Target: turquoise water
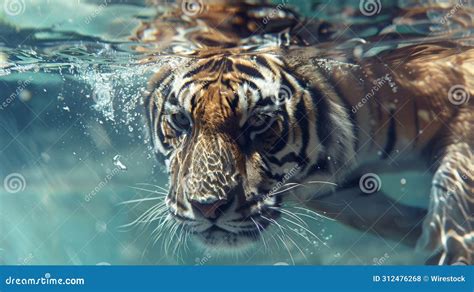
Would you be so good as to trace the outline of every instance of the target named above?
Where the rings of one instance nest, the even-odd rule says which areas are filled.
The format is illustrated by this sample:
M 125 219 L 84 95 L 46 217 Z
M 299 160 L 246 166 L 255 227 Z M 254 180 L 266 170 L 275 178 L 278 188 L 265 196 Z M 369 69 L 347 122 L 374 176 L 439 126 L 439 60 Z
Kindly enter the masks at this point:
M 0 177 L 2 181 L 11 175 L 17 178 L 14 185 L 0 187 L 0 264 L 91 264 L 178 264 L 201 265 L 226 264 L 364 264 L 422 264 L 428 254 L 370 234 L 359 232 L 324 218 L 314 219 L 306 218 L 306 230 L 298 229 L 288 235 L 295 243 L 286 245 L 269 237 L 256 248 L 231 255 L 215 255 L 199 249 L 191 242 L 174 250 L 180 239 L 164 236 L 155 243 L 151 234 L 153 228 L 120 228 L 135 219 L 152 205 L 153 201 L 136 204 L 120 204 L 125 201 L 156 196 L 157 186 L 166 187 L 167 177 L 151 153 L 143 126 L 139 103 L 148 78 L 157 66 L 140 64 L 141 55 L 133 50 L 133 44 L 128 39 L 141 20 L 152 18 L 157 11 L 140 1 L 81 1 L 43 0 L 19 1 L 18 11 L 5 11 L 8 0 L 0 2 L 3 9 L 0 14 L 0 101 L 4 105 L 0 111 Z M 401 33 L 414 32 L 421 37 L 439 34 L 429 23 L 430 17 L 440 17 L 433 12 L 427 21 L 393 26 L 391 17 L 382 13 L 374 18 L 347 18 L 359 6 L 348 1 L 334 1 L 329 5 L 323 1 L 289 1 L 308 16 L 347 21 L 360 35 L 371 36 L 387 28 Z M 408 204 L 427 206 L 429 178 L 419 173 L 401 173 L 382 177 L 382 186 L 386 192 Z M 395 46 L 391 40 L 372 47 L 373 53 Z M 451 36 L 464 37 L 470 31 L 458 30 L 454 24 Z M 397 5 L 412 6 L 411 1 L 397 1 Z M 391 1 L 381 2 L 386 6 L 395 6 Z M 343 39 L 351 39 L 350 31 Z

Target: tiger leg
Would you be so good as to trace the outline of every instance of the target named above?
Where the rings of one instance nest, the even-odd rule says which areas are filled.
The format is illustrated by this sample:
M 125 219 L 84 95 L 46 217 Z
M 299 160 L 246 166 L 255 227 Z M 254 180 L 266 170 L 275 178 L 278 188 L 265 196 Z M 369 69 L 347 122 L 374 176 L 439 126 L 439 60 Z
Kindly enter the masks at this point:
M 432 249 L 438 253 L 427 262 L 431 264 L 474 264 L 474 153 L 472 140 L 459 139 L 445 148 L 444 154 L 433 178 L 431 193 L 429 212 L 423 226 L 423 232 L 417 247 Z M 469 128 L 462 127 L 466 132 Z
M 347 185 L 343 188 L 331 193 L 317 197 L 307 203 L 310 208 L 344 224 L 365 232 L 374 233 L 384 238 L 389 238 L 410 246 L 415 246 L 422 232 L 422 224 L 423 220 L 426 215 L 426 210 L 422 208 L 402 204 L 387 195 L 382 191 L 377 191 L 368 193 L 360 188 L 360 177 Z

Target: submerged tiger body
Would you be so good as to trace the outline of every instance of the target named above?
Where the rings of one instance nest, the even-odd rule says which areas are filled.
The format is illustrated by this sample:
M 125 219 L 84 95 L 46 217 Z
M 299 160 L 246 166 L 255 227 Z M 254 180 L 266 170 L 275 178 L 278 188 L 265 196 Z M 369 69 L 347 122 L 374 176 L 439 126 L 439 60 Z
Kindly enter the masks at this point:
M 389 53 L 350 64 L 321 58 L 322 52 L 307 44 L 297 28 L 301 23 L 290 9 L 279 9 L 278 17 L 268 18 L 268 10 L 277 8 L 236 2 L 228 6 L 212 2 L 197 15 L 172 14 L 159 17 L 154 23 L 147 23 L 137 33 L 137 39 L 148 44 L 156 44 L 156 49 L 172 54 L 160 68 L 151 81 L 145 104 L 151 139 L 157 155 L 164 160 L 170 175 L 170 189 L 166 201 L 171 217 L 209 246 L 218 246 L 231 249 L 256 241 L 269 225 L 275 224 L 284 207 L 282 203 L 290 191 L 304 204 L 323 214 L 359 229 L 366 230 L 413 245 L 417 242 L 438 252 L 433 260 L 439 264 L 473 263 L 474 186 L 473 181 L 474 105 L 470 97 L 474 92 L 474 48 L 437 43 L 403 47 Z M 367 174 L 397 170 L 404 165 L 413 166 L 413 156 L 433 175 L 430 210 L 400 204 L 377 190 L 369 195 L 360 188 L 361 177 Z M 352 213 L 334 202 L 350 202 Z M 321 32 L 322 23 L 314 22 L 307 25 Z M 429 63 L 422 57 L 434 54 L 438 57 Z M 420 238 L 424 219 L 422 242 Z

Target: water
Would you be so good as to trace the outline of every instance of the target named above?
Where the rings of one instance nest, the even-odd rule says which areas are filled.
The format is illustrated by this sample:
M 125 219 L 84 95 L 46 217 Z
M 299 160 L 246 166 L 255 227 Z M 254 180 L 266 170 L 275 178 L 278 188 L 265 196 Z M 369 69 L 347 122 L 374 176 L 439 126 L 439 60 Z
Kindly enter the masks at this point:
M 154 189 L 147 184 L 166 186 L 167 178 L 150 149 L 139 104 L 149 76 L 166 60 L 157 58 L 155 63 L 141 62 L 151 53 L 139 53 L 133 48 L 138 44 L 128 39 L 141 20 L 152 19 L 157 9 L 146 6 L 141 0 L 120 1 L 2 0 L 0 5 L 0 60 L 0 179 L 10 179 L 0 190 L 0 264 L 181 264 L 200 265 L 223 264 L 422 264 L 426 254 L 367 233 L 362 233 L 328 220 L 306 220 L 307 230 L 299 228 L 292 236 L 296 244 L 287 247 L 266 237 L 269 248 L 262 247 L 240 254 L 222 256 L 206 253 L 191 245 L 177 256 L 163 247 L 162 239 L 155 243 L 151 235 L 152 229 L 124 229 L 119 227 L 134 220 L 154 202 L 120 204 L 125 201 L 149 197 Z M 357 1 L 289 1 L 307 16 L 343 23 L 351 28 L 340 31 L 338 41 L 317 44 L 327 56 L 345 62 L 349 54 L 358 58 L 375 55 L 399 46 L 423 42 L 429 39 L 452 39 L 472 46 L 471 29 L 451 20 L 458 19 L 472 24 L 472 14 L 466 14 L 463 9 L 450 10 L 457 18 L 448 17 L 449 11 L 427 10 L 424 18 L 395 18 L 384 10 L 373 17 L 352 17 L 359 7 Z M 395 176 L 382 176 L 383 189 L 394 197 L 403 197 L 404 202 L 427 207 L 429 178 L 418 173 L 401 173 Z M 396 7 L 413 8 L 417 3 L 407 1 L 382 1 L 383 8 Z M 397 36 L 375 43 L 367 43 L 363 38 L 381 34 L 387 36 L 391 33 Z M 444 18 L 449 28 L 439 25 Z M 446 6 L 448 1 L 438 1 Z

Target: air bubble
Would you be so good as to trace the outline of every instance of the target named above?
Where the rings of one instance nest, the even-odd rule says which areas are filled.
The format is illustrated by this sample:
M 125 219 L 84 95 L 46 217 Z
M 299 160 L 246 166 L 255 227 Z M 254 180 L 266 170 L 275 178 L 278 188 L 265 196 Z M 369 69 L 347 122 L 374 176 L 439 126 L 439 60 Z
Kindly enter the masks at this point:
M 113 161 L 114 165 L 120 169 L 121 170 L 127 170 L 127 168 L 120 160 L 121 156 L 119 155 L 115 155 L 113 159 Z

